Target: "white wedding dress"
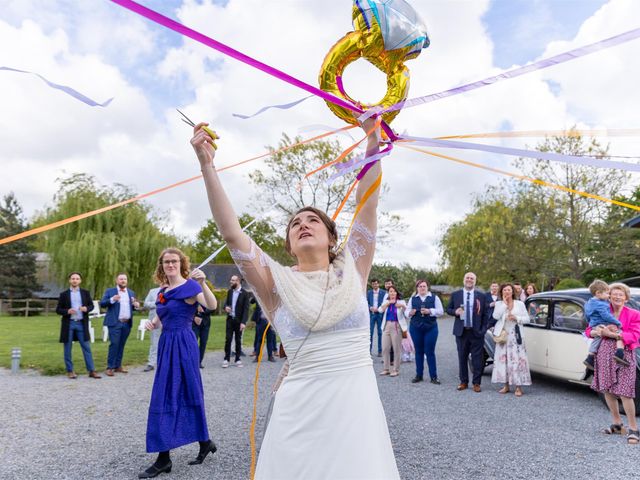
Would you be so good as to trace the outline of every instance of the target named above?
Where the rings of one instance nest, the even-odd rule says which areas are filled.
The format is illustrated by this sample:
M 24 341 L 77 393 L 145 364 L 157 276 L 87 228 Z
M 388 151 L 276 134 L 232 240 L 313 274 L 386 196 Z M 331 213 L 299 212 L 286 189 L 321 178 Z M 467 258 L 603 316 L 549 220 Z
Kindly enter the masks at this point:
M 232 251 L 234 259 L 250 283 L 257 281 L 262 286 L 255 292 L 268 312 L 271 307 L 271 318 L 288 355 L 289 371 L 276 392 L 271 415 L 260 450 L 255 475 L 255 480 L 387 480 L 400 479 L 369 351 L 369 317 L 367 303 L 364 294 L 356 301 L 354 310 L 332 326 L 319 331 L 312 331 L 295 318 L 290 309 L 280 300 L 268 267 L 272 261 L 252 242 L 251 251 L 247 253 Z M 359 254 L 358 243 L 350 241 L 350 250 L 355 259 Z

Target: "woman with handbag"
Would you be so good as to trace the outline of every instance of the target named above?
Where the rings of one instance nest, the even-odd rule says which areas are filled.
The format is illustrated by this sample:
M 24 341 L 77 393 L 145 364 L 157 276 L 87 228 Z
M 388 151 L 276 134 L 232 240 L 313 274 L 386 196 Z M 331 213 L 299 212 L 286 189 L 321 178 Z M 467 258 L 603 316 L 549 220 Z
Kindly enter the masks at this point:
M 383 369 L 380 375 L 384 376 L 387 375 L 394 377 L 398 376 L 402 357 L 401 353 L 402 349 L 402 339 L 406 336 L 407 328 L 407 324 L 403 314 L 407 304 L 401 298 L 396 288 L 392 285 L 388 290 L 385 302 L 380 306 L 378 311 L 383 314 L 382 323 L 382 343 Z M 394 354 L 394 360 L 392 365 L 390 359 L 391 348 L 393 348 Z
M 507 283 L 500 286 L 499 296 L 501 300 L 496 303 L 493 315 L 496 322 L 493 332 L 495 347 L 494 360 L 492 378 L 492 383 L 503 383 L 504 387 L 498 391 L 502 394 L 510 393 L 510 385 L 515 386 L 515 395 L 520 398 L 523 394 L 522 386 L 531 384 L 531 378 L 524 340 L 524 330 L 521 325 L 529 322 L 529 317 L 524 303 L 516 299 L 514 286 Z

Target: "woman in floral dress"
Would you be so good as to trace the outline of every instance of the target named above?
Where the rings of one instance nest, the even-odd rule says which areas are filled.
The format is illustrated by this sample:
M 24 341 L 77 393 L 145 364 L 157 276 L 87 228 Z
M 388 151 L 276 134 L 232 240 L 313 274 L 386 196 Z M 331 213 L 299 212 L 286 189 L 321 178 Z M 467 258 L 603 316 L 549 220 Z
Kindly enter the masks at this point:
M 492 383 L 501 383 L 505 385 L 498 391 L 502 394 L 510 393 L 510 386 L 515 386 L 515 395 L 520 398 L 523 394 L 521 386 L 531 385 L 531 377 L 524 339 L 524 329 L 522 325 L 529 322 L 529 317 L 524 303 L 516 299 L 514 287 L 510 284 L 502 284 L 498 296 L 501 300 L 496 303 L 493 316 L 496 321 L 493 334 L 497 337 L 502 331 L 506 331 L 506 343 L 496 343 L 494 357 L 494 361 L 492 377 Z

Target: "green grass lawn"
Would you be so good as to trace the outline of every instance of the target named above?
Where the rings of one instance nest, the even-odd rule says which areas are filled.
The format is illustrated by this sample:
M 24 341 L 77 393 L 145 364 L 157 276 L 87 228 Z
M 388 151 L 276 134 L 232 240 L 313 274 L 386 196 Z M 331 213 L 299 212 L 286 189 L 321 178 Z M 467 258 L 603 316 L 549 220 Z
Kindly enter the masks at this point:
M 16 346 L 22 350 L 21 368 L 36 369 L 46 375 L 64 374 L 63 344 L 59 343 L 60 316 L 18 317 L 0 316 L 0 367 L 11 368 L 11 350 Z M 148 356 L 150 335 L 146 332 L 143 342 L 136 338 L 137 329 L 141 316 L 135 316 L 133 322 L 133 327 L 125 348 L 123 364 L 131 366 L 145 364 Z M 102 321 L 92 321 L 95 332 L 95 343 L 91 344 L 94 362 L 97 370 L 102 372 L 106 367 L 107 353 L 109 342 L 102 342 Z M 212 322 L 206 351 L 220 350 L 224 349 L 225 331 L 225 316 L 214 316 Z M 79 342 L 74 342 L 72 351 L 75 371 L 80 374 L 86 372 Z M 246 332 L 243 337 L 244 352 L 250 353 L 254 338 L 254 323 L 248 323 Z

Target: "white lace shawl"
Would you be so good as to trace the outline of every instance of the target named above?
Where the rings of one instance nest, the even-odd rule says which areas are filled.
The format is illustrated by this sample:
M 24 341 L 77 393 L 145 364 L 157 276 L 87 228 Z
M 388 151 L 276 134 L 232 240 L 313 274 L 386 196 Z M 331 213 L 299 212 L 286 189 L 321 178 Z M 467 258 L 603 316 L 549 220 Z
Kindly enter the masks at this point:
M 282 302 L 290 311 L 296 319 L 311 331 L 321 331 L 336 325 L 354 311 L 358 306 L 362 293 L 362 285 L 352 256 L 349 249 L 343 249 L 330 265 L 328 271 L 302 272 L 294 270 L 290 267 L 284 267 L 267 256 L 267 260 L 277 292 Z

